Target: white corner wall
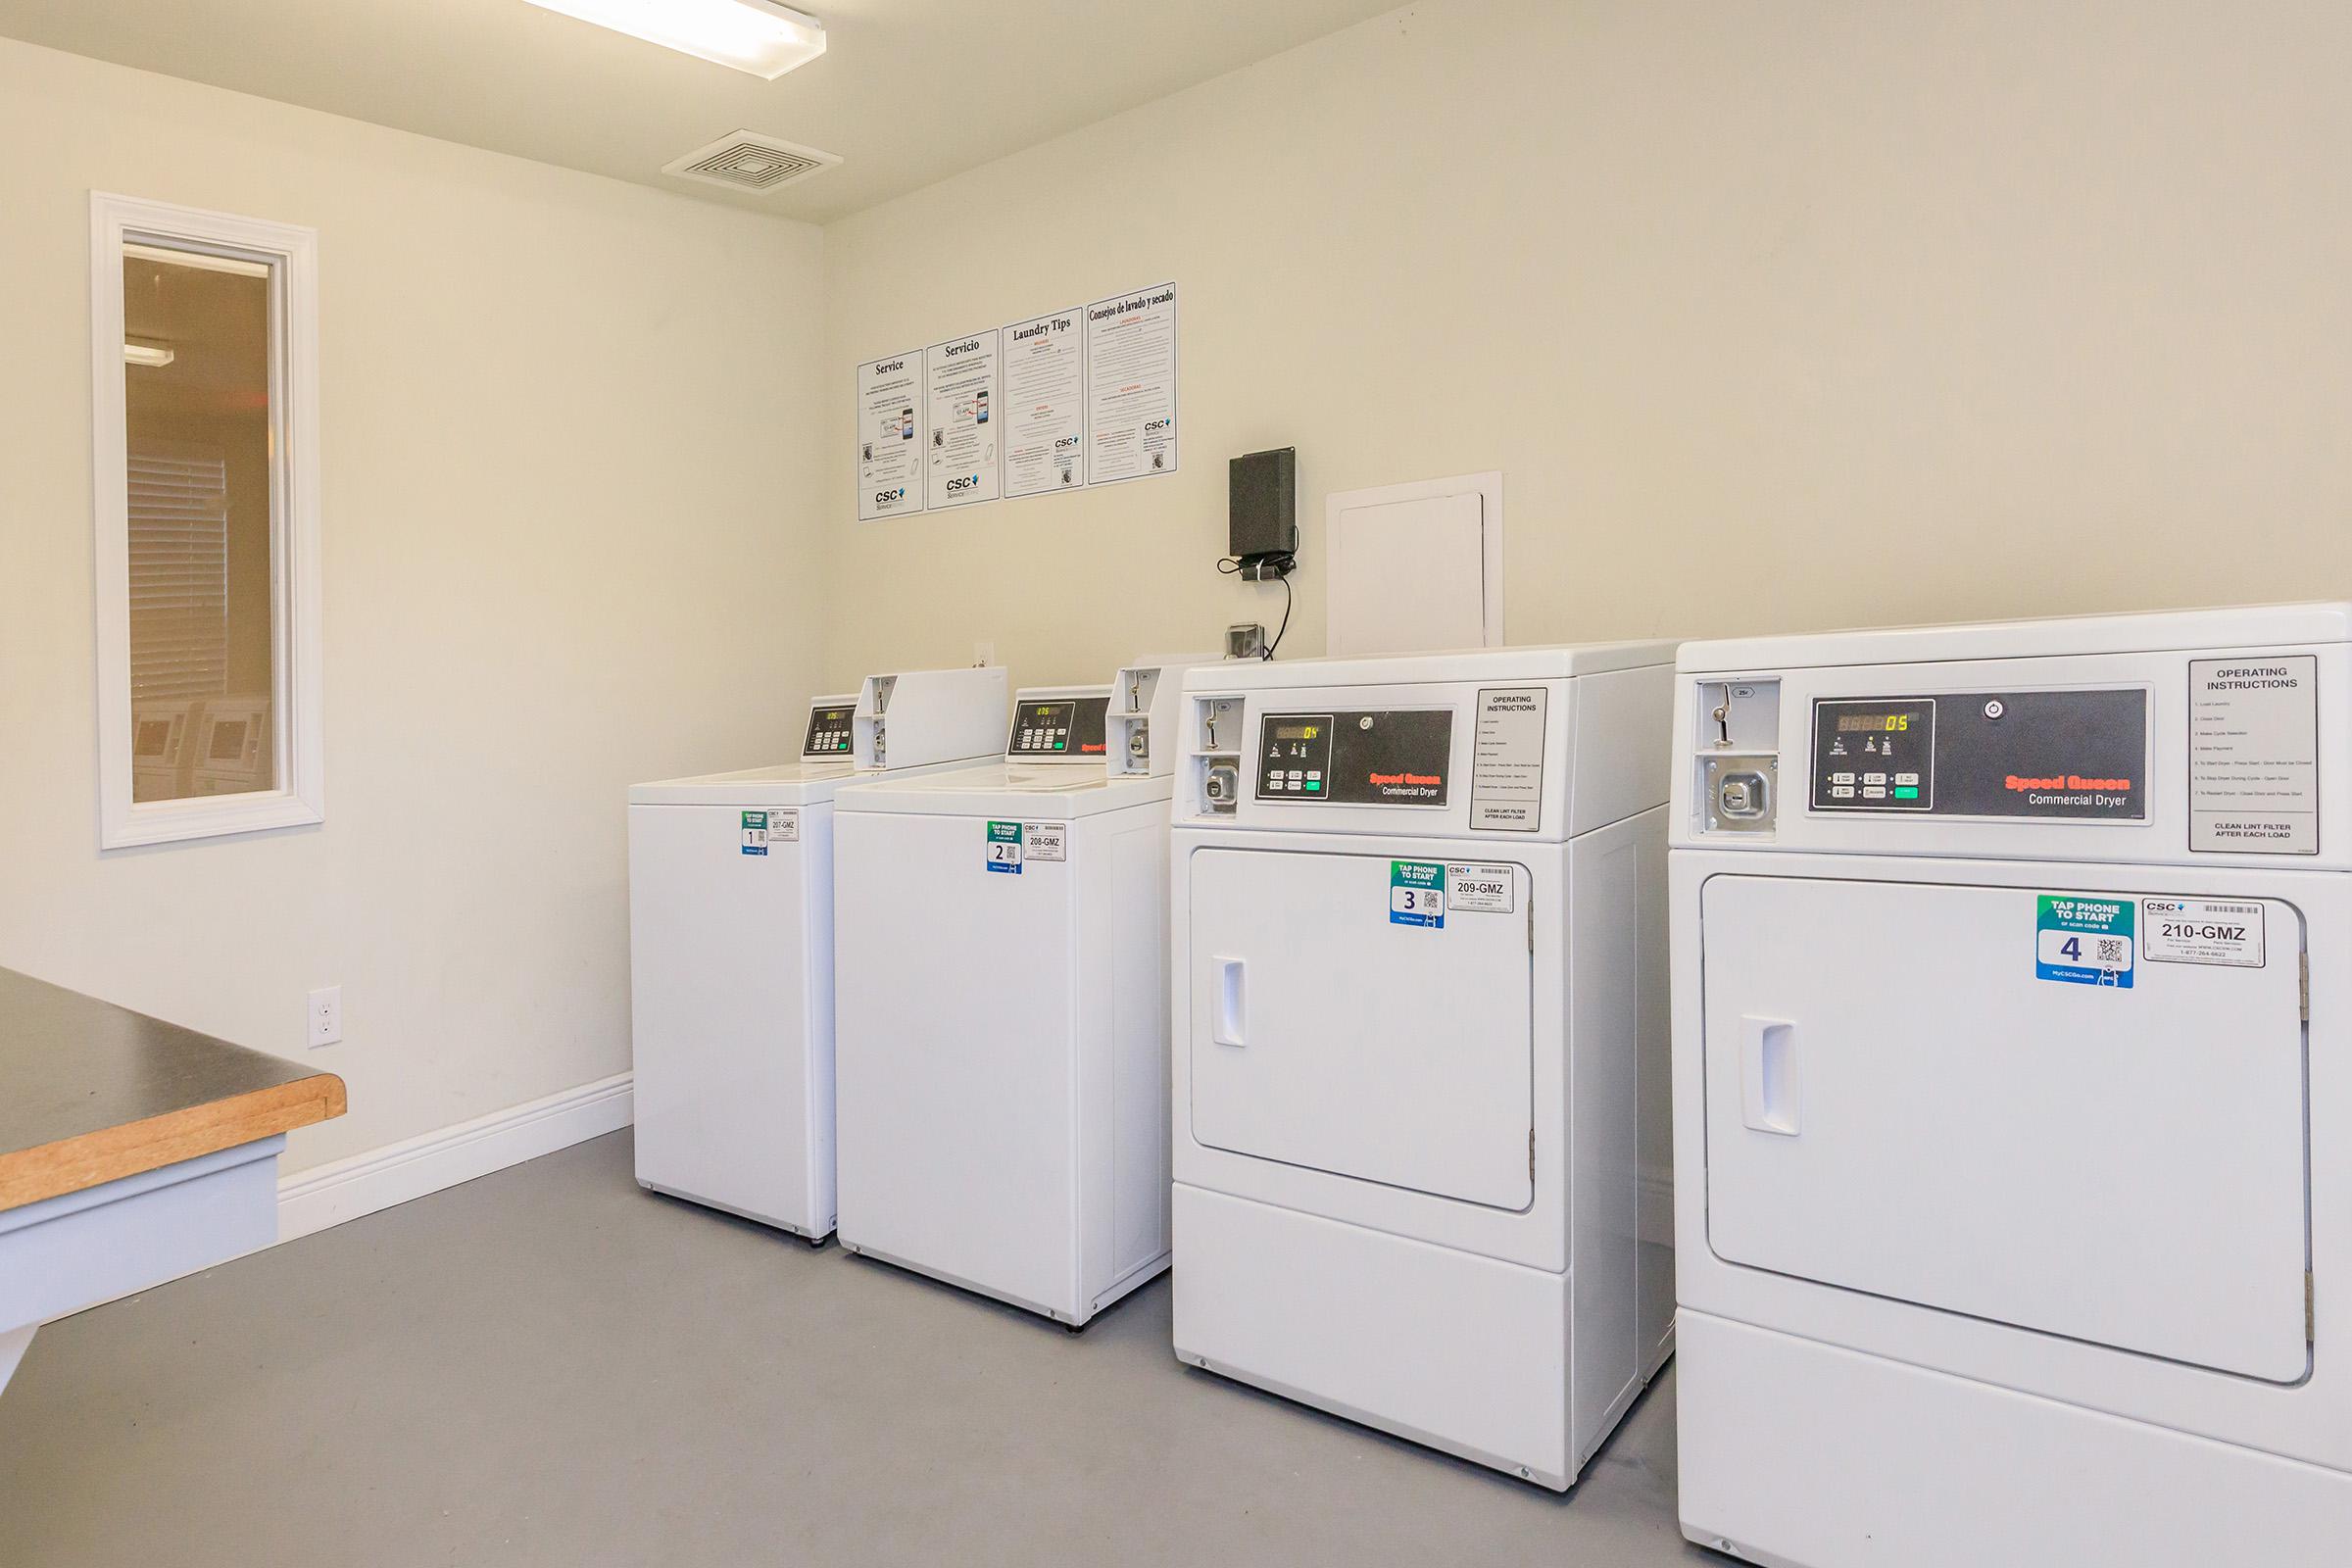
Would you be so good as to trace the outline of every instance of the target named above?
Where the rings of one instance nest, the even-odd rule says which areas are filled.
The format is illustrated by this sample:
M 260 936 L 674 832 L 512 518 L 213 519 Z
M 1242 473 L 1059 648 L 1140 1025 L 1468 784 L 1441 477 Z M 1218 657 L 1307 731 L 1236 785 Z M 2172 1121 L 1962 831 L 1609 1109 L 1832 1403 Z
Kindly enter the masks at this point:
M 0 962 L 201 1030 L 335 1070 L 349 1083 L 349 1117 L 294 1136 L 289 1171 L 383 1149 L 612 1078 L 629 1067 L 623 791 L 632 781 L 772 760 L 798 744 L 793 708 L 814 684 L 818 658 L 814 416 L 821 239 L 814 229 L 0 39 Z M 86 235 L 92 187 L 306 224 L 320 230 L 327 820 L 322 827 L 101 856 L 96 847 Z M 303 1052 L 305 992 L 342 985 L 346 1044 Z
M 1298 448 L 1303 547 L 1290 655 L 1321 652 L 1324 494 L 1499 466 L 1507 475 L 1506 603 L 1511 640 L 1693 635 L 2272 599 L 2352 589 L 2352 285 L 2350 9 L 2314 0 L 2239 8 L 2167 0 L 1880 5 L 1872 0 L 1436 0 L 1417 4 L 826 227 L 825 414 L 830 680 L 884 664 L 966 660 L 988 638 L 1020 682 L 1102 679 L 1137 651 L 1200 644 L 1231 620 L 1277 617 L 1281 592 L 1221 579 L 1227 457 L 1270 445 Z M 848 458 L 856 362 L 1172 276 L 1183 286 L 1183 470 L 1175 477 L 860 526 Z

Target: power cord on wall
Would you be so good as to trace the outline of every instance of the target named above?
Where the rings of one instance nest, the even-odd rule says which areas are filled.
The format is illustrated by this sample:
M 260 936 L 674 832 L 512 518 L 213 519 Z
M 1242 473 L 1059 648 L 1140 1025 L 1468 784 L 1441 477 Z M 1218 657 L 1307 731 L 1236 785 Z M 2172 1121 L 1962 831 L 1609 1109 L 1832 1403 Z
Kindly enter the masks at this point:
M 1287 578 L 1296 565 L 1295 554 L 1287 552 L 1249 558 L 1224 557 L 1219 560 L 1218 568 L 1221 573 L 1262 583 L 1270 579 L 1279 582 L 1285 591 L 1285 610 L 1276 633 L 1259 655 L 1262 660 L 1272 660 L 1285 634 L 1294 604 L 1294 592 Z

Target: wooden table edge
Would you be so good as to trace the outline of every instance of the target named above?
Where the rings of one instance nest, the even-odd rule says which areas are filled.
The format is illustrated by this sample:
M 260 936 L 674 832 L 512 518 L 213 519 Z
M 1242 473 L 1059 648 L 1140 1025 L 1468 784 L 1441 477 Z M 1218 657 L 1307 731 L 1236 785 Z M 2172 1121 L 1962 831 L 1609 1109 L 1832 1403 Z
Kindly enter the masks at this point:
M 340 1116 L 348 1109 L 345 1085 L 335 1074 L 318 1073 L 281 1084 L 0 1154 L 0 1211 L 76 1192 Z

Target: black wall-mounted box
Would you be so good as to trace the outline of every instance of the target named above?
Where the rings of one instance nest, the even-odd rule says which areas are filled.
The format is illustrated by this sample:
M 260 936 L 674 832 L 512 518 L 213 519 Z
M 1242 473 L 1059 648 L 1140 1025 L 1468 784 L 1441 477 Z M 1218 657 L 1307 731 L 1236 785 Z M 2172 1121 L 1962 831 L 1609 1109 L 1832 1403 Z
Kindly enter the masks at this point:
M 1245 562 L 1296 553 L 1298 544 L 1295 448 L 1283 448 L 1245 455 L 1231 460 L 1229 467 L 1229 555 Z

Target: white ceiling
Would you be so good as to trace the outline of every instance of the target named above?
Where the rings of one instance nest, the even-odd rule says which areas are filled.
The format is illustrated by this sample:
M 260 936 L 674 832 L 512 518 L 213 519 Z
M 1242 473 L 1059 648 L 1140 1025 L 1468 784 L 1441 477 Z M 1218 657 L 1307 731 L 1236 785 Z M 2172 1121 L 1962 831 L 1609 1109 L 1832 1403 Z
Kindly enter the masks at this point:
M 887 199 L 1395 8 L 1400 0 L 795 0 L 827 26 L 827 55 L 769 83 L 514 0 L 0 0 L 0 35 L 725 203 L 818 221 Z M 678 182 L 659 172 L 669 160 L 740 127 L 759 130 L 844 156 L 844 165 L 763 197 Z

